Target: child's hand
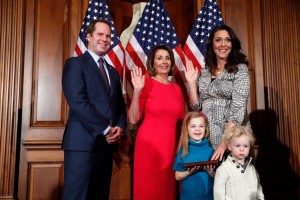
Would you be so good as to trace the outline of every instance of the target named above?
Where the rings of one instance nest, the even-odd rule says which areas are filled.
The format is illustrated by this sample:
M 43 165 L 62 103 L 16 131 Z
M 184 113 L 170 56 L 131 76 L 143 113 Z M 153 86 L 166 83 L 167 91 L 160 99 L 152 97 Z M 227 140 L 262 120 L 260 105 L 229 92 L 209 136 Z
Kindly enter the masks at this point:
M 175 171 L 175 179 L 179 181 L 180 180 L 182 180 L 191 175 L 197 171 L 200 170 L 201 167 L 200 166 L 196 166 L 192 168 L 186 168 L 186 171 Z
M 214 171 L 216 167 L 217 166 L 211 165 L 207 165 L 203 167 L 203 170 L 207 171 L 210 176 L 214 177 L 215 173 L 215 171 Z
M 208 171 L 213 171 L 215 169 L 215 165 L 207 165 L 203 167 L 203 170 Z
M 192 168 L 187 168 L 187 171 L 191 173 L 191 174 L 202 169 L 202 167 L 200 166 L 196 166 Z

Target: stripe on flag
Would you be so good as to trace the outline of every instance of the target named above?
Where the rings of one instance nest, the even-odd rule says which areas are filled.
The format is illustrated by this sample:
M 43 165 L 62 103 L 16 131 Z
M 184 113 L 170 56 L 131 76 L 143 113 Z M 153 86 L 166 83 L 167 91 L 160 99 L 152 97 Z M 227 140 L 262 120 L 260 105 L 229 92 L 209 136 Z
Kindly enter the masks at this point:
M 206 42 L 211 30 L 216 26 L 224 24 L 221 13 L 216 0 L 205 0 L 205 1 L 198 15 L 190 33 L 186 41 L 186 43 L 183 49 L 187 59 L 191 60 L 194 66 L 202 69 L 205 65 L 204 58 L 206 54 Z
M 116 68 L 119 73 L 121 80 L 122 80 L 124 72 L 123 68 L 125 60 L 124 54 L 124 49 L 121 43 L 115 27 L 107 5 L 106 0 L 90 0 L 86 12 L 82 25 L 77 43 L 74 52 L 74 56 L 78 56 L 84 53 L 87 49 L 87 36 L 86 31 L 87 27 L 92 21 L 100 19 L 104 19 L 110 21 L 111 25 L 112 32 L 111 37 L 111 46 L 108 52 L 105 57 L 106 61 L 111 65 Z M 125 92 L 124 85 L 123 83 L 123 92 Z
M 183 94 L 187 94 L 186 88 L 180 72 L 183 70 L 185 59 L 183 52 L 173 25 L 161 0 L 150 0 L 146 5 L 143 12 L 141 17 L 138 22 L 132 35 L 126 47 L 126 72 L 131 73 L 127 70 L 131 70 L 135 66 L 141 67 L 145 72 L 146 68 L 146 64 L 147 56 L 154 45 L 165 45 L 170 46 L 173 50 L 175 58 L 175 68 L 177 68 L 174 72 L 179 73 L 174 76 L 177 84 L 182 88 Z M 127 85 L 131 86 L 130 81 L 130 76 L 126 75 L 127 79 Z M 185 100 L 188 101 L 188 96 L 184 95 Z

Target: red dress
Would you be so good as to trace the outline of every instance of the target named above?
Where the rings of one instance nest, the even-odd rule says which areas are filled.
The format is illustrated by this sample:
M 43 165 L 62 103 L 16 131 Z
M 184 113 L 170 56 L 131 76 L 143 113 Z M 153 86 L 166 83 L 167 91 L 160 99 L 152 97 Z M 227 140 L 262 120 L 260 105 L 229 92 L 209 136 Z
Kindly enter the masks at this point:
M 179 119 L 182 119 L 184 115 L 184 105 L 183 96 L 180 87 L 173 83 L 166 85 L 159 82 L 151 78 L 146 78 L 145 86 L 142 91 L 139 103 L 141 116 L 143 113 L 142 123 L 138 130 L 135 147 L 134 160 L 134 200 L 176 200 L 176 186 L 175 173 L 173 170 L 173 166 L 176 148 L 176 125 Z

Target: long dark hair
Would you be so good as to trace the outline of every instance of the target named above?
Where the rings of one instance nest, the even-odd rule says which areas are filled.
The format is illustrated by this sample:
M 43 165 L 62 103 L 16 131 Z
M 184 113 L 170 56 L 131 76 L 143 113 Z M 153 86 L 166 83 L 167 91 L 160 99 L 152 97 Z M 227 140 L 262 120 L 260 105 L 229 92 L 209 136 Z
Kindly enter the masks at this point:
M 223 30 L 227 31 L 230 37 L 232 43 L 232 47 L 231 51 L 228 56 L 227 61 L 227 62 L 224 67 L 229 73 L 233 73 L 237 72 L 238 68 L 238 64 L 244 64 L 248 65 L 248 63 L 247 56 L 242 52 L 241 47 L 241 43 L 240 41 L 233 30 L 233 29 L 226 25 L 222 25 L 220 26 L 216 26 L 211 32 L 209 37 L 208 38 L 206 46 L 206 56 L 205 58 L 206 68 L 210 70 L 211 74 L 215 72 L 218 66 L 216 55 L 213 48 L 213 40 L 216 32 Z

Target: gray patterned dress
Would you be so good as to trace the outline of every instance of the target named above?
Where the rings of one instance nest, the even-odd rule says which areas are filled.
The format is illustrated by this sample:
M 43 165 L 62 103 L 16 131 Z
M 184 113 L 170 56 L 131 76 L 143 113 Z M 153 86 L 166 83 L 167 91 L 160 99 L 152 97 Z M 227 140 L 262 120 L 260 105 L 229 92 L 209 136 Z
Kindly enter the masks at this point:
M 222 138 L 227 120 L 237 125 L 250 125 L 248 118 L 247 110 L 247 101 L 249 96 L 250 88 L 250 82 L 249 73 L 247 65 L 243 64 L 239 64 L 238 66 L 239 70 L 235 73 L 229 73 L 225 70 L 216 78 L 212 81 L 212 76 L 209 70 L 205 68 L 201 70 L 200 75 L 198 81 L 200 97 L 199 99 L 199 103 L 191 105 L 193 109 L 198 111 L 202 110 L 202 112 L 206 115 L 208 119 L 211 143 L 213 148 L 216 149 Z

